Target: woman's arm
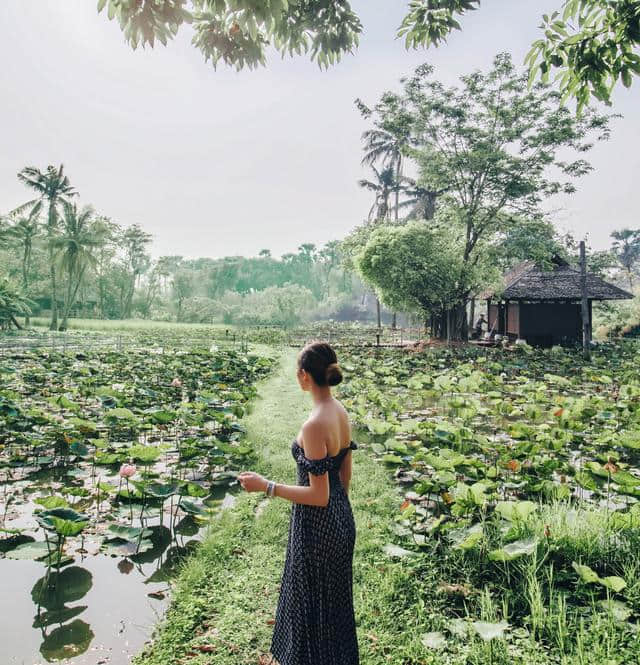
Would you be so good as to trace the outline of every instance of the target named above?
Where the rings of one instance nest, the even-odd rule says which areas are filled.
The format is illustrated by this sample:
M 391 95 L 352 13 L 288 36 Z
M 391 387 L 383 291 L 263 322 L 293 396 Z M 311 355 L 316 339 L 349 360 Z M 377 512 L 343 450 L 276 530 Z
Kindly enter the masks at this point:
M 339 476 L 345 491 L 348 496 L 350 482 L 352 473 L 352 453 L 350 449 L 344 456 L 340 467 Z
M 322 507 L 327 506 L 329 499 L 329 484 L 328 473 L 316 474 L 309 471 L 309 486 L 276 484 L 274 495 L 297 503 Z M 323 459 L 328 453 L 324 439 L 323 429 L 317 423 L 307 422 L 302 426 L 302 433 L 305 446 L 305 456 L 310 460 Z M 266 491 L 268 480 L 260 475 L 253 472 L 242 472 L 237 476 L 241 484 L 246 491 Z

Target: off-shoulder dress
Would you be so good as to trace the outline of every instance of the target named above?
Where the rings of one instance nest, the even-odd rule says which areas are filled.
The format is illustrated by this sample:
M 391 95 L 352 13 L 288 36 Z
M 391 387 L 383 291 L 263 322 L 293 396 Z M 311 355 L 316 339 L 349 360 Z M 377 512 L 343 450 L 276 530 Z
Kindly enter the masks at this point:
M 328 505 L 323 507 L 292 503 L 286 552 L 270 652 L 280 665 L 357 665 L 359 661 L 352 588 L 352 564 L 356 533 L 354 519 L 349 499 L 339 477 L 340 466 L 348 450 L 358 449 L 353 440 L 336 455 L 313 460 L 306 457 L 302 448 L 295 438 L 290 449 L 297 464 L 297 484 L 309 486 L 309 474 L 321 475 L 328 471 L 330 490 Z

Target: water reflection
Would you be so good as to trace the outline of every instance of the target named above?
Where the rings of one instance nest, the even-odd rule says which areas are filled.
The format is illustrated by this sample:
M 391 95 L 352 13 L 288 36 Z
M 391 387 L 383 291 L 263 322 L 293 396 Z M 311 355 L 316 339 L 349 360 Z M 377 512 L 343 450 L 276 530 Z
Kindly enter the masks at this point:
M 77 566 L 70 566 L 58 572 L 49 571 L 36 582 L 31 592 L 32 599 L 37 608 L 37 612 L 33 622 L 33 627 L 41 630 L 42 640 L 39 651 L 49 663 L 77 656 L 87 651 L 95 635 L 89 625 L 76 617 L 87 609 L 86 605 L 68 607 L 69 603 L 77 602 L 87 594 L 94 584 L 92 574 L 84 568 Z M 57 624 L 58 627 L 50 631 L 50 627 Z

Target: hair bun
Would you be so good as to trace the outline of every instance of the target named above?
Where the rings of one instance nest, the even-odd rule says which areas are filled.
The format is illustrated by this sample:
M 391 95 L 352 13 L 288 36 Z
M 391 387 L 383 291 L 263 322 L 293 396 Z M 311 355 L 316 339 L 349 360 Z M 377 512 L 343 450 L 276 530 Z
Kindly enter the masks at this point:
M 343 377 L 341 369 L 337 363 L 330 363 L 327 367 L 326 374 L 327 384 L 333 386 L 338 384 L 342 381 Z

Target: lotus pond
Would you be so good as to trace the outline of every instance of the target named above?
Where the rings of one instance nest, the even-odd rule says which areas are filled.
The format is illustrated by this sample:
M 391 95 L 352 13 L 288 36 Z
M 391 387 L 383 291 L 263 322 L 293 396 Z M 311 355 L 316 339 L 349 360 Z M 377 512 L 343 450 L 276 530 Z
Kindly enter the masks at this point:
M 349 375 L 339 394 L 359 430 L 361 440 L 397 482 L 404 500 L 391 520 L 392 538 L 384 550 L 393 558 L 403 558 L 415 566 L 416 585 L 422 585 L 438 630 L 423 635 L 424 647 L 442 662 L 463 662 L 473 639 L 487 641 L 482 662 L 573 663 L 640 663 L 640 346 L 632 342 L 601 346 L 590 364 L 583 361 L 578 353 L 561 349 L 538 351 L 523 348 L 512 351 L 463 348 L 416 352 L 379 349 L 354 349 L 340 358 Z
M 156 336 L 146 344 L 131 344 L 120 350 L 105 348 L 62 352 L 22 350 L 0 356 L 0 583 L 2 587 L 3 663 L 126 663 L 144 642 L 165 606 L 169 579 L 182 558 L 196 544 L 212 515 L 234 504 L 235 471 L 251 462 L 252 450 L 244 444 L 240 419 L 256 391 L 255 382 L 271 370 L 273 359 L 233 347 L 219 348 L 172 335 L 165 344 Z

